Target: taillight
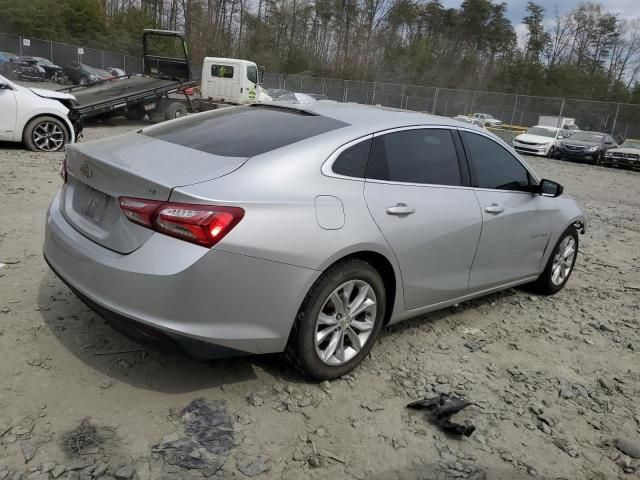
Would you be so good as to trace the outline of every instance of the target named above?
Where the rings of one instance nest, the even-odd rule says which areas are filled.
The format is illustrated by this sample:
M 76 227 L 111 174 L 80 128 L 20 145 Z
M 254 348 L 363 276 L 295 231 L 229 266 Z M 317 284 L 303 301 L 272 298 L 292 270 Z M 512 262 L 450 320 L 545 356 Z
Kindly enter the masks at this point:
M 130 221 L 164 234 L 207 247 L 211 247 L 220 241 L 244 216 L 244 209 L 236 207 L 174 203 L 127 197 L 119 197 L 120 206 L 124 214 Z
M 66 154 L 62 161 L 60 167 L 60 175 L 62 178 L 64 183 L 68 182 L 67 181 L 67 161 Z

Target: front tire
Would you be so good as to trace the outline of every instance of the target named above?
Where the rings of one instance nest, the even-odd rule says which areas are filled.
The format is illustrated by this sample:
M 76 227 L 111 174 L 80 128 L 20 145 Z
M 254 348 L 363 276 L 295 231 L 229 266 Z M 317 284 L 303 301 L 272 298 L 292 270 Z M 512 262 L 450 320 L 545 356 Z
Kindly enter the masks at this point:
M 573 270 L 577 257 L 579 242 L 578 233 L 575 227 L 571 226 L 565 230 L 559 239 L 548 261 L 545 269 L 538 279 L 534 283 L 535 289 L 540 293 L 547 295 L 553 295 L 560 291 L 566 284 Z
M 383 324 L 386 311 L 386 300 L 384 284 L 380 275 L 369 263 L 358 259 L 351 259 L 339 263 L 330 268 L 318 279 L 305 298 L 294 323 L 287 347 L 286 352 L 294 365 L 307 375 L 319 380 L 331 380 L 347 374 L 359 365 L 372 348 Z
M 42 116 L 31 120 L 25 127 L 23 135 L 23 141 L 28 150 L 35 151 L 54 152 L 62 149 L 69 140 L 69 134 L 64 124 L 59 120 L 50 116 Z

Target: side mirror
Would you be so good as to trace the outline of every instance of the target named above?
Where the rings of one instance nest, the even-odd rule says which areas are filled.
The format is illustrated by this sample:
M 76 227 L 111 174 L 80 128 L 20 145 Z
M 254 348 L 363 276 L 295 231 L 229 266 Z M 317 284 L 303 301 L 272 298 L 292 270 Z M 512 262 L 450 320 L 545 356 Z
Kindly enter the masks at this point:
M 261 85 L 263 84 L 265 68 L 264 66 L 258 66 L 258 84 Z
M 566 138 L 562 135 L 560 135 L 556 138 L 561 139 Z
M 563 192 L 563 186 L 556 182 L 546 179 L 542 179 L 538 186 L 538 194 L 545 196 L 556 197 L 560 196 Z

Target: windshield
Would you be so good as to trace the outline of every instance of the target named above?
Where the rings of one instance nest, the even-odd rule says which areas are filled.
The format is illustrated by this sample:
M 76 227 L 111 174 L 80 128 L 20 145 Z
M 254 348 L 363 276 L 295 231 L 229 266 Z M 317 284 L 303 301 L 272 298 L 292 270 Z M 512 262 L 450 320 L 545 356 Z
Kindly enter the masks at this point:
M 640 140 L 630 140 L 628 139 L 624 141 L 624 143 L 619 147 L 622 148 L 627 148 L 640 149 Z
M 108 73 L 102 70 L 91 67 L 85 64 L 80 64 L 82 69 L 83 70 L 88 73 L 93 74 L 100 76 L 103 76 Z
M 265 106 L 242 106 L 244 107 L 226 108 L 187 118 L 179 122 L 166 122 L 143 132 L 146 136 L 220 156 L 239 157 L 251 157 L 295 143 L 330 131 L 348 126 L 348 124 L 338 120 L 293 109 Z
M 601 133 L 587 132 L 578 132 L 571 136 L 571 140 L 576 140 L 597 143 L 601 143 L 605 135 Z
M 33 57 L 38 63 L 44 65 L 51 66 L 55 65 L 52 62 L 47 59 L 40 57 Z
M 555 138 L 557 134 L 557 131 L 549 129 L 538 127 L 532 127 L 528 129 L 526 133 L 528 134 L 547 137 L 551 138 Z

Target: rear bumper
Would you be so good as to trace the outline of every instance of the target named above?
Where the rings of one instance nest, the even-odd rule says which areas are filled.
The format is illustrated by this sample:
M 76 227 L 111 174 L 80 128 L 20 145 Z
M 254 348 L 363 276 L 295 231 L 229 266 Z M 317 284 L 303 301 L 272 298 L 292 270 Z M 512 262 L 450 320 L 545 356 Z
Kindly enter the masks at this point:
M 44 249 L 45 259 L 56 273 L 86 303 L 99 314 L 119 326 L 154 337 L 148 327 L 161 332 L 190 352 L 203 350 L 202 342 L 223 348 L 214 350 L 214 357 L 221 351 L 228 353 L 269 353 L 283 351 L 292 325 L 304 295 L 320 273 L 314 270 L 198 246 L 156 233 L 139 249 L 127 255 L 116 253 L 97 244 L 76 231 L 60 213 L 58 195 L 52 203 L 47 216 Z

